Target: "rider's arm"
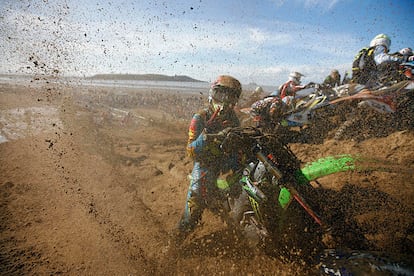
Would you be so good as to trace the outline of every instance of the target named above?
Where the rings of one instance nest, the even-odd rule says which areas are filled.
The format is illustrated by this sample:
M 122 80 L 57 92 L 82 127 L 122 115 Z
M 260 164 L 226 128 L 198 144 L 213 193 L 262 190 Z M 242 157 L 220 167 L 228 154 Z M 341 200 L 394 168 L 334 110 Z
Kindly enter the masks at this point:
M 205 120 L 201 115 L 197 113 L 198 114 L 194 114 L 189 126 L 188 137 L 187 148 L 186 148 L 188 156 L 194 158 L 200 153 L 206 144 L 205 135 L 203 135 L 203 130 L 205 127 Z
M 298 85 L 292 84 L 291 87 L 293 95 L 291 96 L 295 96 L 297 91 L 304 89 L 306 86 L 307 85 Z
M 374 59 L 377 65 L 381 64 L 385 62 L 400 62 L 400 63 L 404 61 L 403 58 L 401 58 L 397 56 L 391 55 L 385 52 L 385 47 L 381 46 L 379 46 L 375 48 L 374 53 Z

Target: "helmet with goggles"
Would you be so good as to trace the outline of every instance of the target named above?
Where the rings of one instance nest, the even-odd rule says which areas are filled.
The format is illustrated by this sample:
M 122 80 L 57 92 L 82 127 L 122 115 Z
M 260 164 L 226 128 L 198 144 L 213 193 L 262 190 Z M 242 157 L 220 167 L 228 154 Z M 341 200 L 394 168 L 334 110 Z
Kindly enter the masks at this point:
M 389 50 L 391 45 L 391 40 L 387 35 L 383 34 L 378 34 L 370 43 L 370 47 L 382 46 L 386 47 L 387 50 Z
M 213 100 L 217 102 L 229 104 L 236 104 L 241 94 L 242 90 L 241 84 L 238 80 L 231 76 L 225 75 L 220 75 L 217 79 L 211 86 L 209 93 L 209 101 Z

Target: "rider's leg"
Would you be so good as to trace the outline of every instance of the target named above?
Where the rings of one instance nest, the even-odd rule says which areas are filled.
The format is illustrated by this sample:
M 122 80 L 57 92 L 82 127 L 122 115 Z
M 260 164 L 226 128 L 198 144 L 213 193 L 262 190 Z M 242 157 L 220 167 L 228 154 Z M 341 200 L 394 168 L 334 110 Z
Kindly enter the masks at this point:
M 195 162 L 192 173 L 192 178 L 188 190 L 184 211 L 178 225 L 178 229 L 183 232 L 188 232 L 192 231 L 201 218 L 202 213 L 205 207 L 203 199 L 205 191 L 205 183 L 207 171 L 204 167 L 203 169 L 198 162 Z
M 231 208 L 230 215 L 232 219 L 236 224 L 240 224 L 241 221 L 243 217 L 244 212 L 251 210 L 251 208 L 249 200 L 247 194 L 243 189 L 242 191 L 238 197 L 234 199 L 235 200 L 230 203 L 232 205 Z

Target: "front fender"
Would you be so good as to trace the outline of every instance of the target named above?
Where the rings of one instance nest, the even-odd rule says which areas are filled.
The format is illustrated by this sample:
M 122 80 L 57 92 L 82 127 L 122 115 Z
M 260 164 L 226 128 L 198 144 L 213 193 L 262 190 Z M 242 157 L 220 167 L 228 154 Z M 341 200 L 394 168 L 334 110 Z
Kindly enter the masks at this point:
M 300 184 L 305 184 L 310 181 L 315 180 L 321 177 L 329 175 L 335 173 L 348 171 L 359 170 L 362 168 L 357 164 L 361 159 L 360 155 L 343 154 L 339 155 L 324 157 L 317 160 L 317 161 L 306 163 L 304 167 L 297 171 L 295 175 L 296 178 Z

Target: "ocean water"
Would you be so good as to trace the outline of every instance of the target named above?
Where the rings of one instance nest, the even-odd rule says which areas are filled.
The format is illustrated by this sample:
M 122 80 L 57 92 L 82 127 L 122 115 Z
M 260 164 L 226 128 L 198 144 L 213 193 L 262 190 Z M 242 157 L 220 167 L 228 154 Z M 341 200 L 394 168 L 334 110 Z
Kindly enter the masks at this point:
M 96 80 L 82 79 L 78 79 L 78 84 L 86 86 L 93 86 L 116 87 L 132 88 L 145 89 L 158 89 L 176 91 L 188 92 L 192 93 L 196 93 L 208 91 L 210 84 L 206 82 L 189 82 L 167 81 L 155 81 L 133 80 Z
M 126 88 L 149 89 L 160 89 L 164 91 L 195 93 L 195 94 L 202 93 L 206 93 L 209 89 L 211 84 L 207 82 L 190 82 L 168 81 L 158 81 L 136 80 L 101 80 L 72 77 L 46 78 L 41 76 L 15 75 L 0 75 L 0 83 L 19 84 L 34 86 L 41 86 L 47 84 L 54 84 L 74 85 L 91 86 L 114 87 Z M 258 84 L 242 84 L 243 91 L 250 92 L 254 91 Z M 265 92 L 269 94 L 274 91 L 277 87 L 269 86 L 262 86 Z
M 192 93 L 207 92 L 210 86 L 209 82 L 189 82 L 167 81 L 157 81 L 135 80 L 97 80 L 73 77 L 47 78 L 35 76 L 15 75 L 0 75 L 0 83 L 15 84 L 20 84 L 34 86 L 41 86 L 47 84 L 56 84 L 73 85 L 90 86 L 113 87 L 126 88 L 149 89 L 161 89 L 164 91 L 179 91 Z
M 171 90 L 175 92 L 177 91 L 193 93 L 206 93 L 209 89 L 211 84 L 207 82 L 189 82 L 167 81 L 145 81 L 121 80 L 117 81 L 111 80 L 93 80 L 79 79 L 79 84 L 87 86 L 89 85 L 94 86 L 122 87 L 130 88 L 147 89 L 161 89 L 165 91 Z M 250 92 L 254 91 L 258 84 L 242 84 L 243 91 Z M 272 92 L 276 89 L 276 87 L 268 86 L 262 86 L 263 89 L 270 94 Z

